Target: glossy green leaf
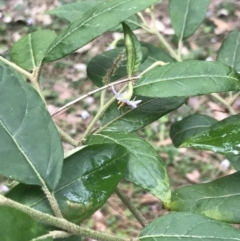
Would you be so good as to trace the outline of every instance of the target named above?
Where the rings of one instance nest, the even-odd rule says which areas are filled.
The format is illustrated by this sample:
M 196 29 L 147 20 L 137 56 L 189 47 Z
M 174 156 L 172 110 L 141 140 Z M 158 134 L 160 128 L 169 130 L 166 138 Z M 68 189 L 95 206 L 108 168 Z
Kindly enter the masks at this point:
M 217 123 L 212 125 L 209 129 L 189 139 L 182 144 L 181 147 L 192 147 L 203 150 L 209 150 L 215 152 L 224 154 L 239 155 L 240 153 L 240 114 L 236 115 L 233 115 Z
M 113 131 L 132 132 L 140 129 L 146 126 L 154 121 L 176 109 L 186 102 L 186 98 L 181 97 L 163 98 L 152 98 L 136 96 L 136 100 L 140 99 L 143 101 L 135 109 L 131 109 L 127 106 L 118 109 L 117 101 L 110 106 L 103 115 L 101 120 L 102 126 L 99 130 L 109 131 Z
M 240 155 L 227 155 L 226 157 L 234 168 L 235 170 L 240 171 Z
M 153 3 L 157 2 L 157 0 L 153 0 L 143 1 L 139 2 L 139 0 L 126 0 L 122 1 L 116 0 L 108 0 L 101 3 L 94 8 L 85 13 L 81 18 L 71 23 L 67 28 L 62 31 L 52 44 L 49 49 L 47 53 L 45 58 L 45 62 L 54 61 L 74 52 L 74 51 L 83 46 L 110 29 L 116 26 L 120 23 L 127 19 L 134 14 L 146 8 Z
M 239 229 L 235 228 L 230 225 L 211 219 L 202 215 L 180 212 L 174 212 L 167 215 L 157 218 L 143 229 L 138 238 L 141 241 L 177 241 L 175 240 L 188 241 L 234 241 L 232 240 L 239 241 L 240 239 L 240 233 Z
M 161 61 L 166 63 L 175 62 L 175 59 L 173 58 L 162 49 L 159 47 L 154 46 L 153 44 L 144 42 L 140 42 L 142 47 L 144 47 L 148 49 L 148 56 L 147 58 L 140 67 L 140 70 L 143 71 L 145 70 L 153 64 L 158 61 Z
M 101 2 L 97 1 L 91 1 L 87 1 L 77 2 L 66 4 L 63 5 L 47 12 L 48 14 L 57 16 L 59 18 L 67 20 L 68 22 L 72 22 L 80 18 L 88 11 L 99 4 Z M 141 25 L 139 18 L 135 15 L 134 15 L 124 21 L 129 25 L 129 26 L 132 30 L 139 28 Z M 117 26 L 109 30 L 112 31 L 122 31 L 122 27 L 121 24 Z
M 126 162 L 128 158 L 127 150 L 123 146 L 116 144 L 104 144 L 100 145 L 92 145 L 84 148 L 66 159 L 64 163 L 62 176 L 54 192 L 53 191 L 64 217 L 73 222 L 78 223 L 88 217 L 103 205 L 113 192 L 126 171 Z M 50 206 L 40 188 L 20 184 L 11 190 L 7 195 L 10 198 L 46 213 L 52 213 Z
M 202 184 L 198 184 L 179 188 L 173 192 L 172 197 L 172 201 L 169 208 L 174 211 L 184 211 L 196 213 L 203 214 L 207 216 L 224 222 L 235 223 L 240 223 L 239 209 L 240 205 L 240 171 L 208 183 Z
M 196 31 L 203 21 L 206 15 L 208 7 L 210 0 L 186 0 L 182 1 L 176 0 L 170 0 L 169 9 L 170 7 L 170 14 L 172 26 L 175 32 L 175 33 L 180 40 L 188 38 Z
M 233 31 L 235 32 L 231 32 L 223 42 L 221 47 L 218 53 L 217 61 L 230 66 L 240 72 L 240 31 Z
M 57 130 L 50 116 L 42 99 L 34 89 L 24 81 L 22 77 L 11 68 L 0 62 L 0 104 L 0 136 L 0 171 L 1 175 L 17 180 L 24 183 L 31 184 L 42 185 L 41 179 L 47 184 L 50 189 L 54 189 L 56 186 L 60 177 L 63 161 L 63 151 L 61 141 Z
M 122 24 L 124 32 L 124 39 L 127 56 L 127 72 L 129 77 L 130 77 L 138 70 L 140 65 L 142 61 L 143 55 L 141 51 L 141 46 L 136 36 L 127 24 L 123 22 Z
M 113 132 L 103 132 L 101 133 L 92 135 L 87 139 L 87 143 L 91 144 L 108 143 L 117 143 L 121 145 L 127 149 L 129 154 L 129 158 L 127 170 L 125 177 L 130 181 L 138 185 L 147 190 L 155 196 L 162 200 L 164 204 L 170 202 L 170 185 L 165 165 L 160 157 L 150 144 L 149 144 L 143 139 L 133 133 Z
M 145 74 L 138 80 L 134 88 L 136 96 L 137 95 L 152 97 L 162 97 L 185 96 L 185 97 L 197 95 L 201 95 L 208 94 L 214 92 L 221 92 L 235 90 L 240 90 L 240 76 L 235 70 L 228 66 L 215 62 L 210 62 L 194 60 L 189 60 L 191 61 L 187 61 L 176 63 L 171 63 L 161 67 L 156 67 Z
M 40 30 L 26 35 L 19 40 L 15 43 L 14 44 L 10 50 L 10 56 L 12 61 L 24 69 L 29 70 L 31 70 L 40 65 L 44 57 L 46 52 L 51 44 L 53 42 L 57 35 L 53 31 L 47 30 Z
M 192 115 L 188 116 L 180 121 L 175 122 L 171 127 L 170 130 L 170 136 L 174 145 L 178 147 L 185 141 L 194 136 L 204 131 L 210 127 L 210 126 L 218 121 L 213 118 L 205 115 L 197 114 Z
M 33 239 L 47 234 L 48 232 L 41 224 L 36 221 L 26 214 L 13 208 L 8 207 L 4 206 L 0 206 L 0 228 L 1 240 L 4 241 L 29 241 Z M 50 238 L 45 238 L 44 241 L 51 241 L 54 239 Z
M 111 82 L 118 80 L 123 77 L 127 75 L 127 60 L 125 48 L 117 48 L 105 52 L 93 58 L 92 58 L 87 67 L 87 72 L 88 76 L 93 82 L 96 86 L 100 87 Z M 142 48 L 143 56 L 142 62 L 143 61 L 147 58 L 148 54 L 147 50 L 146 48 Z

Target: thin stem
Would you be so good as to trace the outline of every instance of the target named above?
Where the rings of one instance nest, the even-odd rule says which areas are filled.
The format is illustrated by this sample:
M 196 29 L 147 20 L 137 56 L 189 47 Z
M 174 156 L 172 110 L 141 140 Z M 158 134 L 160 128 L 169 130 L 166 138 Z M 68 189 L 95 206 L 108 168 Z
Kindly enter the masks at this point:
M 228 110 L 230 114 L 235 115 L 236 114 L 234 110 L 229 103 L 225 101 L 222 97 L 215 93 L 211 93 L 211 97 L 212 96 L 224 105 Z
M 75 147 L 78 147 L 79 146 L 79 142 L 75 140 L 65 132 L 58 126 L 56 124 L 56 126 L 61 137 L 61 138 L 70 144 Z
M 101 92 L 100 103 L 100 107 L 101 109 L 104 105 L 106 93 L 106 89 L 105 89 Z
M 55 198 L 54 194 L 49 191 L 47 187 L 42 187 L 42 189 L 46 196 L 54 213 L 56 217 L 61 218 L 63 218 L 63 216 L 60 209 L 56 199 Z
M 18 72 L 21 74 L 23 74 L 25 76 L 31 81 L 33 78 L 32 74 L 23 69 L 14 63 L 9 61 L 6 59 L 0 56 L 0 61 L 1 61 L 13 68 Z
M 178 56 L 181 62 L 182 59 L 181 56 L 183 44 L 183 41 L 180 39 L 178 43 Z
M 32 239 L 31 241 L 36 241 L 45 240 L 47 238 L 51 238 L 55 239 L 60 238 L 66 238 L 71 236 L 73 235 L 64 231 L 50 231 L 49 234 L 44 235 L 37 238 Z
M 112 235 L 92 230 L 82 227 L 79 226 L 64 219 L 58 218 L 41 212 L 31 208 L 24 205 L 11 200 L 1 195 L 0 196 L 0 205 L 14 208 L 27 214 L 40 222 L 48 225 L 57 227 L 75 235 L 80 235 L 78 236 L 86 237 L 91 239 L 95 239 L 101 241 L 130 241 L 130 240 Z
M 112 86 L 112 85 L 116 85 L 126 82 L 130 81 L 129 80 L 129 78 L 125 78 L 127 79 L 120 80 L 110 84 L 104 86 L 95 90 L 91 91 L 68 103 L 62 107 L 58 109 L 55 113 L 52 114 L 52 116 L 54 116 L 59 113 L 71 106 L 84 99 L 91 95 L 92 95 L 98 92 L 108 88 Z M 142 76 L 140 74 L 139 76 L 133 77 L 132 76 L 131 80 L 138 79 Z
M 40 80 L 40 76 L 43 64 L 41 63 L 38 67 L 34 68 L 33 73 L 34 80 L 39 83 Z
M 115 192 L 117 195 L 121 200 L 127 207 L 138 221 L 141 225 L 142 227 L 146 227 L 148 224 L 147 220 L 144 218 L 140 212 L 134 205 L 129 198 L 125 195 L 123 191 L 122 191 L 118 188 L 116 188 Z
M 240 94 L 240 92 L 239 92 L 235 94 L 231 99 L 229 104 L 232 105 L 233 105 L 235 101 L 236 101 Z

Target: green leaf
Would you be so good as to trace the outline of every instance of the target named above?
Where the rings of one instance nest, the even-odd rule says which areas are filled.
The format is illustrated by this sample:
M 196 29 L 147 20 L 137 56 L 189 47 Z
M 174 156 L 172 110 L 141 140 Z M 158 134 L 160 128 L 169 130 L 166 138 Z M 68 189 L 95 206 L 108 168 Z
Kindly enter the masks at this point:
M 27 70 L 31 70 L 40 65 L 44 57 L 46 52 L 51 44 L 53 42 L 57 35 L 53 31 L 47 30 L 40 30 L 26 35 L 19 40 L 15 43 L 14 44 L 10 50 L 10 56 L 12 61 L 22 68 Z
M 90 10 L 101 2 L 97 1 L 84 1 L 82 2 L 76 2 L 68 4 L 65 4 L 61 6 L 47 12 L 48 14 L 53 15 L 54 15 L 69 22 L 72 22 L 76 20 L 81 18 L 86 12 Z M 129 25 L 129 27 L 134 30 L 140 27 L 141 27 L 140 19 L 135 15 L 134 15 L 124 21 Z M 112 31 L 122 31 L 122 27 L 121 24 L 117 26 L 109 30 Z
M 190 138 L 204 131 L 210 127 L 210 126 L 218 121 L 213 118 L 205 115 L 197 114 L 192 115 L 188 116 L 180 121 L 176 122 L 171 126 L 170 131 L 170 136 L 174 145 L 174 146 L 178 147 L 184 142 Z
M 142 47 L 144 47 L 148 49 L 148 56 L 147 58 L 140 67 L 140 70 L 143 71 L 145 70 L 153 64 L 158 61 L 161 61 L 166 63 L 175 62 L 175 59 L 173 58 L 163 50 L 159 47 L 157 47 L 149 43 L 144 42 L 140 42 Z
M 240 155 L 235 156 L 237 155 L 226 155 L 226 157 L 234 168 L 235 170 L 240 171 Z
M 169 3 L 170 10 L 170 14 L 172 26 L 178 38 L 181 40 L 188 38 L 196 31 L 203 21 L 206 15 L 208 7 L 210 0 L 187 0 L 183 1 L 175 0 L 170 0 L 170 5 Z
M 109 0 L 100 3 L 94 8 L 85 13 L 81 18 L 73 22 L 65 29 L 59 35 L 52 44 L 49 49 L 44 60 L 47 62 L 54 61 L 74 52 L 74 51 L 83 46 L 110 29 L 116 26 L 134 14 L 146 8 L 153 3 L 157 2 L 157 0 L 153 0 L 143 1 L 139 2 L 139 0 L 126 0 L 122 1 L 116 0 Z
M 181 212 L 177 213 L 174 212 L 156 219 L 151 223 L 144 228 L 140 234 L 138 239 L 141 241 L 174 241 L 178 240 L 185 241 L 211 241 L 227 241 L 240 240 L 240 231 L 237 229 L 227 224 L 217 221 L 211 219 L 204 216 L 195 214 Z
M 196 213 L 203 214 L 207 216 L 224 222 L 235 223 L 240 223 L 240 217 L 238 212 L 240 204 L 240 188 L 239 184 L 240 178 L 240 171 L 208 183 L 202 184 L 198 184 L 179 188 L 173 192 L 172 197 L 172 201 L 169 208 L 174 211 L 184 211 Z
M 48 112 L 44 103 L 36 91 L 24 81 L 22 77 L 11 68 L 0 62 L 0 104 L 0 136 L 0 173 L 4 176 L 28 184 L 42 185 L 42 180 L 53 190 L 56 186 L 60 177 L 63 163 L 63 151 L 61 141 L 57 130 Z
M 65 238 L 53 239 L 56 241 L 81 241 L 82 240 L 81 237 L 77 236 L 71 236 L 67 238 Z
M 235 32 L 231 32 L 223 42 L 221 47 L 218 53 L 217 61 L 218 61 L 224 64 L 231 66 L 231 67 L 236 69 L 236 71 L 240 72 L 240 31 L 233 31 Z
M 240 90 L 240 76 L 235 70 L 228 66 L 215 62 L 210 62 L 194 60 L 189 60 L 191 61 L 187 61 L 176 63 L 171 63 L 161 67 L 156 67 L 145 74 L 138 80 L 135 86 L 134 91 L 136 95 L 146 96 L 151 97 L 162 97 L 185 96 L 185 97 L 197 95 L 201 95 L 208 94 L 214 92 L 219 92 L 235 90 Z
M 162 200 L 164 204 L 170 202 L 170 185 L 165 165 L 160 157 L 150 144 L 149 144 L 143 139 L 139 137 L 134 133 L 112 132 L 102 132 L 102 133 L 91 135 L 87 140 L 87 144 L 106 143 L 117 143 L 121 145 L 127 149 L 129 154 L 129 159 L 128 163 L 127 172 L 125 176 L 128 180 L 138 185 L 147 190 L 155 196 Z
M 33 239 L 47 234 L 48 233 L 42 225 L 36 221 L 26 214 L 13 208 L 4 206 L 0 206 L 0 214 L 1 212 L 0 219 L 0 226 L 1 240 L 4 241 L 29 241 Z M 50 238 L 45 238 L 44 241 L 51 241 L 54 239 Z
M 105 52 L 93 58 L 92 58 L 87 67 L 87 72 L 88 76 L 96 86 L 100 87 L 111 82 L 113 82 L 127 75 L 127 67 L 126 69 L 127 63 L 127 58 L 125 48 L 117 48 Z M 142 62 L 143 61 L 147 58 L 148 54 L 148 53 L 146 48 L 142 48 L 143 56 Z
M 58 17 L 61 19 L 67 20 L 68 22 L 72 22 L 80 18 L 88 11 L 97 6 L 100 2 L 98 1 L 84 1 L 80 2 L 75 2 L 68 4 L 61 5 L 61 6 L 47 12 L 47 14 L 53 15 Z
M 140 65 L 142 61 L 143 55 L 141 51 L 141 46 L 137 38 L 130 28 L 127 24 L 123 22 L 122 24 L 124 32 L 124 39 L 127 56 L 127 69 L 128 77 L 130 77 L 138 70 Z
M 163 98 L 152 98 L 136 96 L 136 100 L 140 99 L 143 101 L 135 109 L 131 109 L 127 106 L 119 109 L 118 110 L 117 101 L 110 106 L 105 112 L 101 120 L 102 126 L 99 130 L 109 131 L 113 131 L 132 132 L 140 129 L 146 126 L 154 121 L 176 109 L 186 102 L 186 98 L 181 97 Z
M 66 159 L 64 163 L 62 176 L 54 192 L 53 191 L 64 217 L 70 221 L 78 223 L 88 217 L 103 205 L 113 192 L 126 171 L 126 162 L 128 158 L 126 149 L 120 145 L 114 144 L 104 144 L 100 145 L 95 145 L 87 146 Z M 7 195 L 10 198 L 24 204 L 43 212 L 52 214 L 52 211 L 47 200 L 41 190 L 33 186 L 29 186 L 21 184 L 11 190 Z
M 239 155 L 240 153 L 240 114 L 234 115 L 227 118 L 214 124 L 208 129 L 198 135 L 194 136 L 183 143 L 180 147 L 192 147 L 203 150 L 207 150 L 215 152 L 224 154 Z

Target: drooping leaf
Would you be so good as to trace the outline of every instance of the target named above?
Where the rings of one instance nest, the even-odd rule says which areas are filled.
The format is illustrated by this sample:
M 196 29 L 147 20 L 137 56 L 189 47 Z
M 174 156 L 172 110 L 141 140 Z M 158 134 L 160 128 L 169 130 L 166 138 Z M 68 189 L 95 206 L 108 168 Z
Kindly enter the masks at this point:
M 234 168 L 235 170 L 240 171 L 240 155 L 226 155 L 226 157 Z
M 71 23 L 67 28 L 62 31 L 52 44 L 49 49 L 45 57 L 45 62 L 54 61 L 74 52 L 74 51 L 83 46 L 110 29 L 116 26 L 134 14 L 146 8 L 153 3 L 157 2 L 157 0 L 153 0 L 143 1 L 139 2 L 139 0 L 126 0 L 122 1 L 116 0 L 111 0 L 102 2 L 87 12 L 79 19 Z
M 138 80 L 134 88 L 136 96 L 137 95 L 152 97 L 164 97 L 183 96 L 187 97 L 190 96 L 208 94 L 214 92 L 221 92 L 235 90 L 240 90 L 240 76 L 235 70 L 228 66 L 215 62 L 210 62 L 193 60 L 186 61 L 177 63 L 171 63 L 161 67 L 156 67 L 145 74 Z
M 127 72 L 129 77 L 130 77 L 138 70 L 140 65 L 142 61 L 143 55 L 141 51 L 141 46 L 137 38 L 130 28 L 127 24 L 123 22 L 122 24 L 124 32 L 124 39 L 127 56 Z
M 146 126 L 154 121 L 176 109 L 185 103 L 186 99 L 182 97 L 162 98 L 152 98 L 136 96 L 136 100 L 140 99 L 143 101 L 135 109 L 131 109 L 127 106 L 120 109 L 118 109 L 117 102 L 113 103 L 106 111 L 102 117 L 101 121 L 102 125 L 99 130 L 110 131 L 132 132 L 138 130 Z
M 0 219 L 0 226 L 1 240 L 4 241 L 29 241 L 33 239 L 47 234 L 48 232 L 42 225 L 26 214 L 13 208 L 4 206 L 0 206 L 0 214 L 1 212 Z M 45 238 L 44 241 L 52 241 L 53 239 L 49 237 L 50 238 Z
M 210 0 L 187 0 L 183 1 L 175 0 L 170 0 L 170 5 L 169 3 L 170 10 L 170 14 L 172 26 L 178 38 L 181 40 L 188 38 L 196 31 L 203 21 L 206 15 L 208 7 Z
M 76 20 L 81 18 L 86 12 L 90 10 L 101 2 L 97 1 L 87 1 L 77 2 L 66 4 L 63 5 L 47 12 L 48 14 L 53 15 L 54 15 L 69 22 L 72 22 Z M 141 26 L 139 18 L 135 15 L 134 15 L 125 20 L 125 21 L 129 26 L 133 31 Z M 123 26 L 119 25 L 109 30 L 112 31 L 122 31 L 122 27 Z
M 65 218 L 73 222 L 78 223 L 91 215 L 104 204 L 109 197 L 114 191 L 118 183 L 123 176 L 126 170 L 126 162 L 128 158 L 126 149 L 120 145 L 116 144 L 103 144 L 101 145 L 95 145 L 87 146 L 66 159 L 64 163 L 62 176 L 54 192 L 55 197 Z M 10 198 L 19 202 L 46 213 L 53 213 L 41 189 L 36 187 L 20 184 L 11 190 L 7 195 Z
M 214 124 L 205 131 L 198 135 L 194 136 L 186 141 L 180 146 L 184 147 L 192 147 L 203 150 L 209 150 L 215 152 L 224 154 L 239 155 L 240 153 L 240 114 L 234 115 L 227 118 Z
M 164 204 L 170 202 L 170 185 L 165 165 L 162 160 L 154 149 L 144 140 L 135 134 L 134 133 L 112 132 L 102 132 L 102 133 L 91 135 L 87 140 L 87 144 L 112 143 L 117 143 L 121 145 L 127 149 L 129 154 L 129 158 L 127 170 L 125 178 L 147 190 L 155 196 L 162 200 Z
M 236 228 L 229 225 L 209 218 L 202 215 L 180 212 L 174 212 L 163 216 L 156 219 L 142 230 L 140 234 L 138 239 L 141 241 L 174 241 L 178 240 L 185 241 L 208 241 L 212 240 L 217 241 L 217 240 L 226 241 L 240 240 L 240 231 Z
M 170 132 L 170 136 L 175 146 L 178 147 L 185 141 L 190 138 L 204 131 L 208 128 L 213 124 L 217 122 L 214 118 L 204 115 L 199 114 L 196 114 L 188 116 L 180 121 L 174 123 L 171 127 Z
M 103 86 L 108 83 L 111 82 L 118 80 L 123 77 L 127 75 L 127 61 L 126 52 L 124 48 L 117 48 L 105 52 L 93 58 L 92 58 L 87 67 L 87 72 L 88 76 L 96 86 L 100 87 Z M 147 58 L 148 54 L 147 50 L 146 48 L 142 48 L 143 56 L 142 62 L 143 61 Z
M 0 62 L 0 103 L 2 103 L 0 106 L 0 171 L 1 175 L 14 179 L 27 184 L 43 185 L 42 180 L 46 183 L 50 189 L 55 189 L 61 174 L 63 159 L 63 151 L 61 141 L 57 130 L 48 112 L 44 103 L 36 91 L 24 81 L 22 77 L 11 68 Z
M 44 57 L 46 52 L 51 44 L 57 36 L 55 32 L 48 30 L 40 30 L 26 35 L 19 40 L 15 43 L 14 44 L 10 50 L 10 56 L 12 61 L 24 69 L 29 70 L 31 70 L 40 65 Z
M 218 53 L 217 60 L 218 61 L 222 63 L 230 66 L 240 72 L 240 31 L 233 31 L 235 32 L 231 32 L 223 42 L 221 47 Z
M 198 184 L 179 188 L 173 192 L 172 197 L 172 201 L 169 208 L 174 211 L 184 211 L 196 213 L 203 214 L 207 216 L 224 222 L 235 223 L 240 223 L 240 219 L 238 211 L 240 206 L 240 188 L 239 184 L 240 178 L 240 171 L 208 183 L 202 184 Z
M 173 58 L 162 49 L 151 44 L 152 43 L 140 42 L 142 47 L 144 47 L 148 49 L 148 56 L 146 60 L 144 61 L 140 67 L 140 70 L 143 71 L 145 70 L 157 61 L 161 61 L 167 63 L 175 62 L 175 59 Z

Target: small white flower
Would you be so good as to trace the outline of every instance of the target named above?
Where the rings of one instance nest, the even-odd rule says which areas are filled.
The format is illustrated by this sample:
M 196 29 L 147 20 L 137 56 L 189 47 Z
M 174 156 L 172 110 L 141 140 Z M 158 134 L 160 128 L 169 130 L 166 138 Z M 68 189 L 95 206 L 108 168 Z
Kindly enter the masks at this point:
M 135 109 L 136 108 L 138 104 L 142 102 L 142 100 L 136 100 L 138 101 L 132 100 L 132 101 L 126 98 L 124 98 L 124 94 L 126 93 L 121 94 L 119 93 L 115 90 L 113 84 L 112 86 L 112 90 L 116 98 L 120 103 L 124 103 L 131 107 L 133 109 Z M 121 105 L 120 106 L 121 108 Z

